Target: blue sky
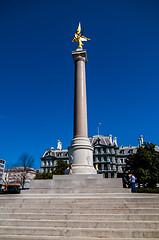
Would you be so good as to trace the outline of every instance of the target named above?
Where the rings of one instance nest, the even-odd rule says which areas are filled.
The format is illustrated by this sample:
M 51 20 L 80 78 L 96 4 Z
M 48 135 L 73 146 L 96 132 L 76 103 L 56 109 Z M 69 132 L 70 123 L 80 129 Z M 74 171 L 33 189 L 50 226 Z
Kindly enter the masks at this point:
M 105 135 L 111 134 L 117 137 L 119 145 L 137 145 L 139 136 L 144 135 L 144 141 L 159 144 L 159 25 L 159 2 L 154 0 L 90 0 L 80 1 L 29 0 L 25 1 L 15 0 L 1 0 L 0 5 L 0 105 L 0 157 L 6 160 L 8 165 L 15 162 L 23 152 L 27 152 L 35 158 L 35 167 L 40 169 L 40 160 L 45 150 L 51 147 L 57 148 L 57 139 L 62 141 L 64 149 L 70 145 L 73 134 L 73 113 L 74 79 L 74 65 L 71 52 L 77 48 L 77 43 L 71 43 L 79 21 L 84 29 L 84 35 L 92 40 L 84 43 L 84 47 L 87 51 L 88 61 L 86 65 L 87 85 L 88 125 L 88 135 L 92 136 L 97 134 L 97 122 L 101 122 L 100 134 Z

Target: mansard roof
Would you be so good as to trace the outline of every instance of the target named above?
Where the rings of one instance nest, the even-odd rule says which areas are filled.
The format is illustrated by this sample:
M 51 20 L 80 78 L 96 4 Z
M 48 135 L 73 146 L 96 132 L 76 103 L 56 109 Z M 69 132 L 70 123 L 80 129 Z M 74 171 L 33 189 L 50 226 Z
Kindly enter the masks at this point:
M 119 154 L 123 153 L 121 152 L 124 151 L 123 155 L 124 153 L 124 155 L 128 155 L 132 152 L 129 151 L 133 150 L 133 153 L 136 153 L 138 149 L 138 146 L 133 146 L 129 145 L 131 146 L 123 146 L 119 147 Z
M 58 157 L 62 155 L 62 157 L 67 157 L 68 155 L 68 150 L 67 149 L 63 150 L 62 150 L 48 149 L 50 150 L 46 150 L 43 156 L 44 157 L 50 157 L 48 156 L 53 157 Z
M 112 139 L 112 135 L 107 136 L 99 135 L 95 135 L 91 137 L 89 137 L 89 138 L 91 145 L 94 146 L 100 147 L 101 146 L 114 147 L 117 149 L 119 149 L 119 155 L 127 155 L 131 154 L 131 150 L 133 150 L 132 154 L 133 153 L 136 153 L 139 147 L 139 145 L 137 146 L 122 146 L 118 147 L 117 143 L 117 139 L 115 136 L 113 140 Z M 56 149 L 52 148 L 47 150 L 46 150 L 42 158 L 40 159 L 55 158 L 68 158 L 68 150 L 66 149 Z M 157 144 L 155 147 L 156 152 L 159 153 L 159 148 Z M 143 137 L 142 138 L 143 140 Z
M 89 137 L 91 144 L 92 145 L 98 145 L 96 144 L 107 146 L 112 146 L 117 145 L 113 143 L 111 137 L 111 136 L 96 135 L 95 136 Z

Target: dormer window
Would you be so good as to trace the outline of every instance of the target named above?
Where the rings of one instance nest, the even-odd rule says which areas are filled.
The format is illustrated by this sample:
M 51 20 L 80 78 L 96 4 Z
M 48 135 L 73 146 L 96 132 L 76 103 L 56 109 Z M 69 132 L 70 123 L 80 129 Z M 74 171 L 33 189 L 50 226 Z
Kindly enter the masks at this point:
M 132 149 L 128 151 L 130 152 L 128 153 L 133 154 L 133 150 Z
M 121 150 L 120 153 L 123 154 L 124 154 L 124 150 Z

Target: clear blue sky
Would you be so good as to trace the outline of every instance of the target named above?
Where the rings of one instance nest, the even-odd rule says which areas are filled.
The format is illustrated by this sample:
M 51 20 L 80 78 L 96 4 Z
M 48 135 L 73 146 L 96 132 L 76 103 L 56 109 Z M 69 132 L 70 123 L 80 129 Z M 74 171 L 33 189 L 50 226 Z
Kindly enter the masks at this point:
M 137 145 L 139 136 L 144 135 L 144 141 L 159 144 L 159 13 L 159 0 L 85 0 L 79 1 L 29 0 L 25 1 L 17 0 L 1 0 L 0 5 L 0 105 L 0 157 L 6 160 L 8 165 L 15 162 L 23 152 L 27 152 L 35 158 L 35 167 L 40 169 L 40 160 L 46 149 L 52 147 L 56 148 L 58 139 L 62 141 L 64 149 L 70 145 L 73 134 L 73 117 L 74 65 L 71 52 L 77 48 L 77 43 L 71 43 L 79 21 L 84 28 L 84 35 L 92 40 L 85 43 L 83 48 L 87 50 L 88 61 L 86 65 L 87 81 L 88 125 L 88 135 L 92 136 L 97 134 L 97 122 L 101 122 L 100 134 L 105 135 L 111 134 L 117 137 L 119 145 Z

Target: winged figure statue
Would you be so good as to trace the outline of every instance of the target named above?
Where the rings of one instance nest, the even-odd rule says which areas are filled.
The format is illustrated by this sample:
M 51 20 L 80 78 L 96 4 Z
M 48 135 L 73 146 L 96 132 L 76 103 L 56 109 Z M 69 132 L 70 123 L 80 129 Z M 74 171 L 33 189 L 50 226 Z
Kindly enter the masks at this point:
M 83 43 L 81 42 L 86 41 L 90 40 L 90 39 L 84 36 L 83 35 L 83 28 L 81 33 L 81 26 L 80 21 L 77 29 L 74 35 L 74 40 L 73 38 L 72 42 L 78 42 L 79 44 L 77 50 L 82 50 Z

